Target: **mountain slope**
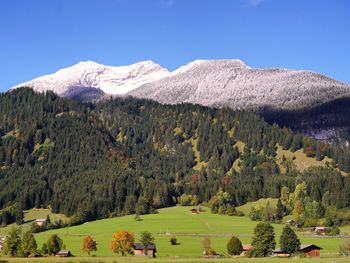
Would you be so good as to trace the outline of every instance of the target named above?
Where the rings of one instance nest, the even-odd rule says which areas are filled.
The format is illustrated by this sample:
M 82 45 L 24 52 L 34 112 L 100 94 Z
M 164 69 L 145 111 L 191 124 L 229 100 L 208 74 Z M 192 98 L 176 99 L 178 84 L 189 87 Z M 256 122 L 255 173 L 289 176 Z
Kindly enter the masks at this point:
M 124 94 L 146 83 L 155 81 L 168 75 L 169 71 L 150 61 L 146 61 L 127 66 L 114 67 L 102 65 L 91 61 L 85 61 L 67 68 L 62 69 L 52 74 L 43 76 L 15 86 L 18 87 L 25 86 L 32 87 L 35 91 L 40 92 L 51 90 L 57 94 L 64 97 L 74 97 L 91 92 L 95 93 L 96 97 L 101 97 L 104 93 L 109 94 Z
M 272 69 L 252 69 L 240 60 L 196 60 L 171 72 L 150 61 L 142 62 L 127 66 L 117 67 L 110 67 L 89 61 L 79 63 L 71 67 L 60 70 L 53 74 L 44 76 L 16 86 L 28 86 L 39 92 L 51 90 L 61 96 L 76 99 L 82 101 L 93 101 L 111 96 L 120 96 L 129 95 L 134 97 L 152 99 L 164 104 L 193 103 L 213 107 L 228 107 L 236 110 L 249 109 L 259 113 L 270 123 L 274 123 L 291 128 L 295 131 L 321 139 L 350 138 L 350 120 L 348 116 L 350 105 L 342 102 L 350 100 L 350 86 L 320 74 L 312 72 L 276 68 Z M 342 107 L 337 106 L 340 101 Z
M 242 61 L 236 60 L 217 60 L 207 61 L 203 60 L 193 62 L 173 72 L 170 76 L 142 86 L 128 93 L 134 97 L 154 99 L 159 102 L 173 104 L 185 102 L 218 107 L 229 107 L 233 109 L 262 109 L 266 108 L 279 109 L 297 109 L 309 107 L 330 101 L 343 96 L 350 95 L 350 87 L 342 83 L 319 74 L 306 71 L 299 71 L 284 69 L 252 69 L 245 65 Z
M 26 209 L 50 205 L 55 213 L 59 212 L 70 216 L 75 215 L 75 223 L 108 216 L 135 213 L 152 213 L 157 208 L 175 205 L 182 195 L 196 195 L 199 202 L 208 201 L 222 190 L 230 195 L 229 204 L 235 206 L 264 197 L 279 197 L 283 185 L 295 189 L 295 184 L 303 180 L 309 187 L 308 192 L 312 200 L 322 201 L 321 193 L 330 192 L 330 204 L 340 207 L 349 207 L 350 176 L 342 176 L 339 170 L 350 172 L 350 151 L 345 147 L 316 141 L 266 123 L 258 116 L 250 112 L 215 109 L 190 104 L 176 105 L 163 105 L 153 101 L 130 98 L 118 98 L 100 102 L 94 105 L 61 98 L 51 92 L 37 94 L 30 89 L 18 89 L 0 95 L 0 184 L 0 214 L 11 207 Z M 307 166 L 300 170 L 293 157 L 302 155 Z M 0 224 L 8 222 L 0 215 Z

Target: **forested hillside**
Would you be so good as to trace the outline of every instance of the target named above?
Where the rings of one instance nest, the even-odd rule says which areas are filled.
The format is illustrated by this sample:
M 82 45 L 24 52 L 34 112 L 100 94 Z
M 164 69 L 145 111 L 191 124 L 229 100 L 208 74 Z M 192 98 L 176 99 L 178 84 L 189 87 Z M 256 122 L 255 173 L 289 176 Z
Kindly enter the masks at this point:
M 223 205 L 233 207 L 264 197 L 279 197 L 283 186 L 294 189 L 296 184 L 305 181 L 307 185 L 307 192 L 311 199 L 321 203 L 323 193 L 328 192 L 328 204 L 341 208 L 350 206 L 350 177 L 345 174 L 349 172 L 349 149 L 340 145 L 330 145 L 293 133 L 288 129 L 281 129 L 276 125 L 270 126 L 254 113 L 224 109 L 217 110 L 191 104 L 163 105 L 148 100 L 124 99 L 119 98 L 92 105 L 61 98 L 50 92 L 41 95 L 24 88 L 0 95 L 0 207 L 3 218 L 15 216 L 13 211 L 50 205 L 53 211 L 75 216 L 76 223 L 108 216 L 135 213 L 153 213 L 157 208 L 175 205 L 184 194 L 190 196 L 193 203 L 207 202 L 224 192 L 228 197 Z M 291 157 L 277 158 L 277 149 L 281 148 L 289 153 L 300 151 L 308 159 L 319 165 L 300 170 Z

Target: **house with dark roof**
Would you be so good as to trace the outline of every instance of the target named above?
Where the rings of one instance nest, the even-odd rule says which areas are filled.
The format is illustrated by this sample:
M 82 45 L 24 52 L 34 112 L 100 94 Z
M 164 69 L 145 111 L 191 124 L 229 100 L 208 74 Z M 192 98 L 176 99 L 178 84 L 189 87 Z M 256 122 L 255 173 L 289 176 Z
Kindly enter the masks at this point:
M 192 209 L 189 211 L 193 214 L 199 214 L 199 210 L 197 209 Z
M 147 247 L 147 256 L 145 253 L 145 246 L 140 243 L 135 243 L 134 246 L 134 255 L 137 256 L 146 256 L 154 258 L 156 257 L 155 253 L 157 252 L 156 247 L 157 246 L 153 243 L 149 244 Z
M 320 251 L 322 248 L 316 245 L 312 244 L 308 244 L 304 245 L 301 245 L 299 251 L 304 253 L 308 256 L 313 257 L 319 257 L 320 255 Z
M 71 250 L 62 250 L 60 251 L 54 256 L 59 257 L 71 257 L 72 255 L 70 251 Z
M 313 244 L 306 244 L 300 246 L 299 252 L 306 254 L 306 256 L 313 257 L 319 257 L 320 255 L 320 251 L 322 248 Z M 275 256 L 282 257 L 289 257 L 290 255 L 290 254 L 278 248 L 273 251 L 273 255 Z

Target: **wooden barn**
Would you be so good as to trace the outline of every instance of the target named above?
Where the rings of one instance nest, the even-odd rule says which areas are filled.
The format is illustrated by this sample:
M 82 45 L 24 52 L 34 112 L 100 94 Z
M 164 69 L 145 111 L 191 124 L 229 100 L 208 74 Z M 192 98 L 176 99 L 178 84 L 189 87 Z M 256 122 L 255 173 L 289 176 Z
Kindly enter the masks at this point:
M 60 251 L 54 256 L 59 257 L 71 257 L 72 255 L 70 251 L 71 250 L 62 250 Z
M 316 245 L 312 244 L 308 244 L 306 245 L 301 245 L 300 250 L 298 251 L 305 253 L 307 256 L 312 257 L 319 257 L 320 255 L 320 251 L 322 248 Z
M 322 248 L 313 244 L 309 244 L 305 245 L 301 245 L 299 251 L 300 252 L 306 254 L 306 256 L 311 257 L 319 257 L 320 255 L 320 251 Z M 291 255 L 286 252 L 278 248 L 273 251 L 273 255 L 279 257 L 288 257 Z
M 199 214 L 199 210 L 197 209 L 192 209 L 189 211 L 193 214 Z
M 137 256 L 146 256 L 154 258 L 156 257 L 155 253 L 157 252 L 156 249 L 156 245 L 152 243 L 147 246 L 147 256 L 144 252 L 144 246 L 140 243 L 135 243 L 134 246 L 134 255 Z

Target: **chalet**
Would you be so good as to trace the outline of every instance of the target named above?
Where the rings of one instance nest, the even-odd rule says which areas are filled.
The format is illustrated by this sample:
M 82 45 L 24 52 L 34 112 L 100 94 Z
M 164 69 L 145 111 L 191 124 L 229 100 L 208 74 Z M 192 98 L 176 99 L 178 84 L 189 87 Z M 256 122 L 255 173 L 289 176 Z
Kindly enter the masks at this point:
M 252 249 L 252 246 L 249 244 L 244 244 L 243 243 L 242 248 L 241 256 L 245 256 L 248 251 Z
M 39 218 L 41 219 L 36 219 L 35 222 L 38 226 L 42 226 L 46 224 L 47 220 L 46 218 Z
M 0 237 L 0 251 L 2 251 L 5 241 L 6 237 Z
M 316 227 L 315 226 L 314 231 L 316 234 L 324 235 L 326 232 L 327 231 L 327 227 Z
M 71 250 L 62 250 L 60 251 L 54 256 L 59 257 L 71 257 L 72 255 L 70 251 Z
M 137 256 L 146 256 L 154 258 L 156 257 L 155 253 L 157 252 L 156 249 L 156 245 L 152 243 L 147 246 L 147 256 L 144 252 L 144 246 L 140 243 L 135 243 L 134 246 L 134 255 Z
M 303 253 L 307 256 L 312 257 L 319 257 L 320 255 L 320 249 L 322 249 L 322 248 L 312 244 L 308 244 L 306 245 L 301 245 L 299 251 L 299 252 Z M 289 257 L 290 255 L 290 254 L 280 249 L 276 249 L 273 251 L 273 255 L 279 257 Z
M 43 257 L 38 253 L 32 253 L 27 257 L 32 258 Z
M 282 250 L 278 248 L 276 248 L 273 252 L 273 256 L 280 257 L 290 257 L 290 254 L 285 252 L 285 251 Z
M 306 245 L 301 245 L 300 249 L 299 251 L 305 254 L 310 257 L 319 257 L 320 255 L 320 251 L 322 248 L 313 244 L 308 244 Z
M 289 225 L 293 226 L 295 223 L 295 221 L 291 219 L 289 220 L 288 221 L 287 219 L 286 224 Z
M 199 214 L 199 210 L 197 209 L 192 209 L 189 211 L 193 214 Z

